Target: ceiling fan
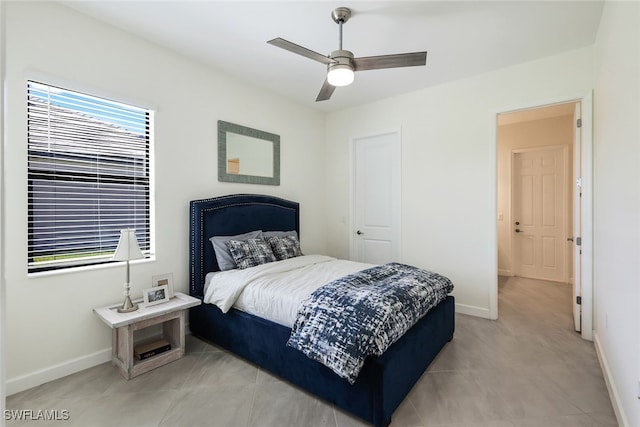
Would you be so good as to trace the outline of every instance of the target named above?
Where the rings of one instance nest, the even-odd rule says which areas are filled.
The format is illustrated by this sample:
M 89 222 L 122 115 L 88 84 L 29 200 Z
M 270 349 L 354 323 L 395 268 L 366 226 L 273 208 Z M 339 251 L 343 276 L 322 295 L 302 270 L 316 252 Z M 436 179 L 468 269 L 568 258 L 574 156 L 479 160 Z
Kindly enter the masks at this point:
M 346 86 L 352 83 L 354 79 L 354 72 L 369 70 L 426 65 L 426 58 L 427 52 L 421 52 L 375 56 L 355 58 L 352 52 L 342 48 L 342 25 L 348 21 L 351 16 L 351 9 L 344 7 L 339 7 L 332 11 L 331 17 L 339 26 L 339 49 L 326 56 L 281 38 L 276 38 L 267 42 L 268 43 L 327 65 L 327 76 L 315 102 L 329 100 L 337 86 Z

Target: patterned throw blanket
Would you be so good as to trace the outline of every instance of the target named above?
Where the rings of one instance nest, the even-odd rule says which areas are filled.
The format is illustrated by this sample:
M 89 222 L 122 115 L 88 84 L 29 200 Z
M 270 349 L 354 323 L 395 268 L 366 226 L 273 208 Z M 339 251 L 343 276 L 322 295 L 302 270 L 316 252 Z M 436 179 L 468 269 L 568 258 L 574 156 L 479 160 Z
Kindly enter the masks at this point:
M 349 275 L 323 286 L 312 293 L 299 310 L 288 345 L 302 352 L 308 357 L 325 365 L 350 382 L 354 383 L 367 356 L 379 356 L 432 308 L 445 298 L 454 289 L 450 279 L 436 273 L 397 263 L 389 263 Z

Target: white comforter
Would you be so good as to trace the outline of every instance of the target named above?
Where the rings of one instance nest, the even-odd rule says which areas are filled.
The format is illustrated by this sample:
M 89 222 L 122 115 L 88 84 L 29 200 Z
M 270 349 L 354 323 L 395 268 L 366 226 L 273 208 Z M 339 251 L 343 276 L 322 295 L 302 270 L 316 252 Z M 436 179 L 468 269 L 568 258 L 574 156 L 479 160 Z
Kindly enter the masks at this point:
M 300 305 L 312 292 L 321 286 L 346 275 L 371 267 L 373 265 L 344 260 L 321 255 L 307 255 L 269 263 L 241 270 L 232 270 L 207 274 L 204 301 L 216 305 L 225 313 L 233 306 L 245 312 L 265 318 L 288 327 L 292 327 Z

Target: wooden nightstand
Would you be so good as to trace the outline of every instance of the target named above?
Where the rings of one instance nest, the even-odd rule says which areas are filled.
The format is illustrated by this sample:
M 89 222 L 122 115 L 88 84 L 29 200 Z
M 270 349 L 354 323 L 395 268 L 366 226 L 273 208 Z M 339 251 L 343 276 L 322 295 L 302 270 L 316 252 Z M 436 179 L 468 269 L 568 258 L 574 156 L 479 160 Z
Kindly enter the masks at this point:
M 112 363 L 117 366 L 124 377 L 129 379 L 178 359 L 185 355 L 185 317 L 188 309 L 201 304 L 202 300 L 177 292 L 168 302 L 148 307 L 141 306 L 138 310 L 128 313 L 118 313 L 117 309 L 120 305 L 98 308 L 93 310 L 106 324 L 112 328 Z M 146 359 L 138 360 L 134 357 L 134 332 L 158 324 L 162 325 L 162 337 L 171 344 L 171 349 Z

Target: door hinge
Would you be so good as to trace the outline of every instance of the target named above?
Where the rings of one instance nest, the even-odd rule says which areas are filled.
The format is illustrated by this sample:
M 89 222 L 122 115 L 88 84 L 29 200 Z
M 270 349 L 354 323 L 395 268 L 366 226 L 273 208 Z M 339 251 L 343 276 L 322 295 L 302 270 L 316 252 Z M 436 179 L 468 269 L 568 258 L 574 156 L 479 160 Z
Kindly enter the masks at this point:
M 577 246 L 581 246 L 582 240 L 581 242 L 581 237 L 576 237 L 575 240 Z
M 581 305 L 581 296 L 576 296 L 576 303 L 577 305 Z
M 581 128 L 582 126 L 582 119 L 580 118 L 576 120 L 578 121 L 576 122 L 577 128 Z

